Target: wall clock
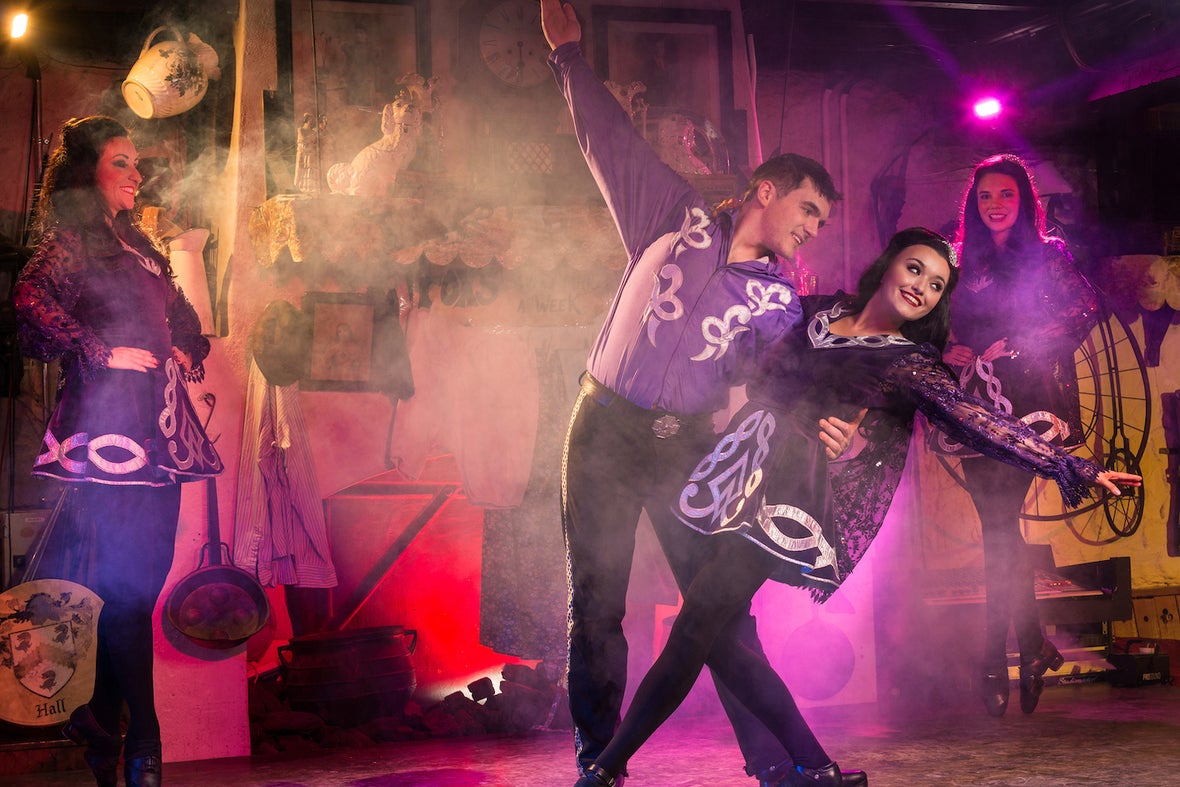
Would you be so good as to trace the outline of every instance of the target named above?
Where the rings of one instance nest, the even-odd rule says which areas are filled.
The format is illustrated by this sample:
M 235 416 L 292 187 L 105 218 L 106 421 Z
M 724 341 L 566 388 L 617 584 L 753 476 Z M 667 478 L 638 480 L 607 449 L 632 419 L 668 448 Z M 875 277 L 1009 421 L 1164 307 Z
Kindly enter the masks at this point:
M 500 84 L 514 88 L 532 88 L 552 77 L 546 61 L 550 50 L 541 27 L 538 0 L 500 0 L 490 6 L 483 15 L 478 28 L 478 47 L 482 62 Z

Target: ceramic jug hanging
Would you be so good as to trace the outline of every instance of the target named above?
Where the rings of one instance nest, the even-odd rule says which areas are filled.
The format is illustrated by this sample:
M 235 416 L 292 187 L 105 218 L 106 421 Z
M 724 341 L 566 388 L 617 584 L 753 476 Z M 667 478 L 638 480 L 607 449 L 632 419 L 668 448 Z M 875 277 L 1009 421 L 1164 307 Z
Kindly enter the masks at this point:
M 129 107 L 140 117 L 147 119 L 168 117 L 182 113 L 194 107 L 205 95 L 211 75 L 208 71 L 217 69 L 217 54 L 193 34 L 187 42 L 175 28 L 158 27 L 149 34 L 138 59 L 131 69 L 122 85 L 122 94 Z M 170 33 L 176 40 L 154 43 L 160 33 Z

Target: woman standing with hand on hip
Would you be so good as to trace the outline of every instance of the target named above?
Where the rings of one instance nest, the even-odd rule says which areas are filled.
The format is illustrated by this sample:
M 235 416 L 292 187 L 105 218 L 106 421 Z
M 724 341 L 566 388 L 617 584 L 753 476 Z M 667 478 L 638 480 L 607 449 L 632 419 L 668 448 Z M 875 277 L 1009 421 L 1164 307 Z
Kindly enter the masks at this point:
M 1045 215 L 1027 165 L 1013 154 L 989 156 L 976 166 L 961 208 L 958 237 L 963 273 L 952 322 L 952 337 L 943 359 L 958 372 L 962 388 L 1024 422 L 1050 443 L 1067 449 L 1081 443 L 1083 437 L 1073 353 L 1096 324 L 1099 308 L 1096 294 L 1075 266 L 1064 241 L 1045 236 Z M 1044 687 L 1043 674 L 1062 665 L 1065 659 L 1043 633 L 1035 603 L 1035 574 L 1021 530 L 1020 514 L 1033 474 L 976 454 L 962 453 L 956 444 L 940 439 L 934 449 L 961 455 L 965 484 L 980 518 L 985 561 L 986 622 L 980 691 L 985 707 L 991 716 L 1003 716 L 1009 697 L 1007 642 L 1010 625 L 1015 627 L 1020 656 L 1020 703 L 1025 714 L 1034 711 Z
M 22 353 L 45 362 L 61 358 L 62 376 L 58 400 L 32 473 L 68 482 L 72 498 L 68 518 L 56 526 L 76 535 L 92 531 L 95 548 L 92 588 L 104 601 L 97 632 L 95 687 L 91 700 L 73 712 L 63 734 L 88 748 L 84 756 L 100 787 L 117 787 L 121 751 L 126 787 L 155 787 L 161 783 L 161 735 L 154 699 L 152 614 L 172 562 L 180 505 L 180 483 L 216 475 L 223 466 L 189 402 L 185 382 L 201 380 L 209 348 L 194 310 L 174 282 L 168 259 L 138 226 L 133 211 L 140 178 L 136 149 L 126 129 L 112 118 L 97 116 L 67 121 L 47 167 L 38 212 L 40 239 L 34 254 L 19 275 L 14 292 Z M 119 733 L 123 703 L 129 710 L 125 741 Z

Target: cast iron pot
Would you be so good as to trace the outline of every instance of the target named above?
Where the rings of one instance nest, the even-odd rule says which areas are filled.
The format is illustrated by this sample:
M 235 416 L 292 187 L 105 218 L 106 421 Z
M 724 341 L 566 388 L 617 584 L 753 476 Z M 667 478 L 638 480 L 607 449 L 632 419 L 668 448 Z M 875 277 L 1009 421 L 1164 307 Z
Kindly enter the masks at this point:
M 242 644 L 263 628 L 269 617 L 269 604 L 263 588 L 252 574 L 233 565 L 228 545 L 220 541 L 215 479 L 209 478 L 207 482 L 207 500 L 209 527 L 209 542 L 202 546 L 198 568 L 186 576 L 172 589 L 166 602 L 165 613 L 175 628 L 198 645 L 224 650 Z

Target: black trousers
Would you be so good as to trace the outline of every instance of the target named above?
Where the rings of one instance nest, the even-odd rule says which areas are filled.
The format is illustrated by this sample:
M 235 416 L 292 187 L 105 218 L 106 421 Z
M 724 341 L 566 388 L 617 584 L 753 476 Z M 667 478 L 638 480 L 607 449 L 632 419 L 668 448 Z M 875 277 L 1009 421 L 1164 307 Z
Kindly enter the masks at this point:
M 661 439 L 652 432 L 652 416 L 619 399 L 608 403 L 582 392 L 575 403 L 563 452 L 561 502 L 569 584 L 569 646 L 568 683 L 578 765 L 581 770 L 595 761 L 614 734 L 619 723 L 627 673 L 627 646 L 622 627 L 639 515 L 645 508 L 654 522 L 671 500 L 672 489 L 685 479 L 696 461 L 711 449 L 715 439 L 708 420 L 687 424 L 679 434 Z M 748 772 L 754 773 L 782 762 L 787 756 L 779 741 L 738 702 L 715 674 L 715 683 L 746 760 Z M 752 652 L 762 653 L 748 602 L 733 623 L 737 638 Z M 678 582 L 697 573 L 686 551 L 666 550 Z M 660 540 L 667 547 L 666 527 Z
M 596 762 L 611 775 L 621 773 L 631 756 L 682 702 L 707 662 L 718 685 L 723 686 L 774 736 L 794 764 L 810 768 L 824 768 L 831 760 L 810 729 L 789 691 L 760 650 L 755 650 L 742 641 L 742 619 L 748 617 L 750 600 L 771 573 L 775 558 L 735 533 L 710 536 L 689 533 L 698 548 L 697 569 L 684 593 L 684 602 L 663 652 L 641 682 L 614 738 Z
M 966 487 L 971 496 L 980 519 L 985 563 L 986 619 L 982 666 L 984 671 L 1007 670 L 1007 641 L 1010 628 L 1014 628 L 1022 660 L 1030 660 L 1038 654 L 1043 644 L 1043 635 L 1035 598 L 1035 573 L 1021 529 L 1019 515 L 1033 477 L 1025 471 L 986 457 L 964 459 L 962 463 Z
M 119 718 L 124 701 L 128 705 L 129 719 L 124 751 L 128 759 L 159 751 L 160 729 L 155 707 L 153 672 L 154 657 L 152 615 L 173 560 L 180 505 L 180 484 L 158 487 L 87 483 L 79 485 L 78 516 L 93 519 L 96 544 L 93 588 L 104 601 L 97 628 L 95 689 L 89 705 L 101 727 L 116 735 L 119 730 Z

